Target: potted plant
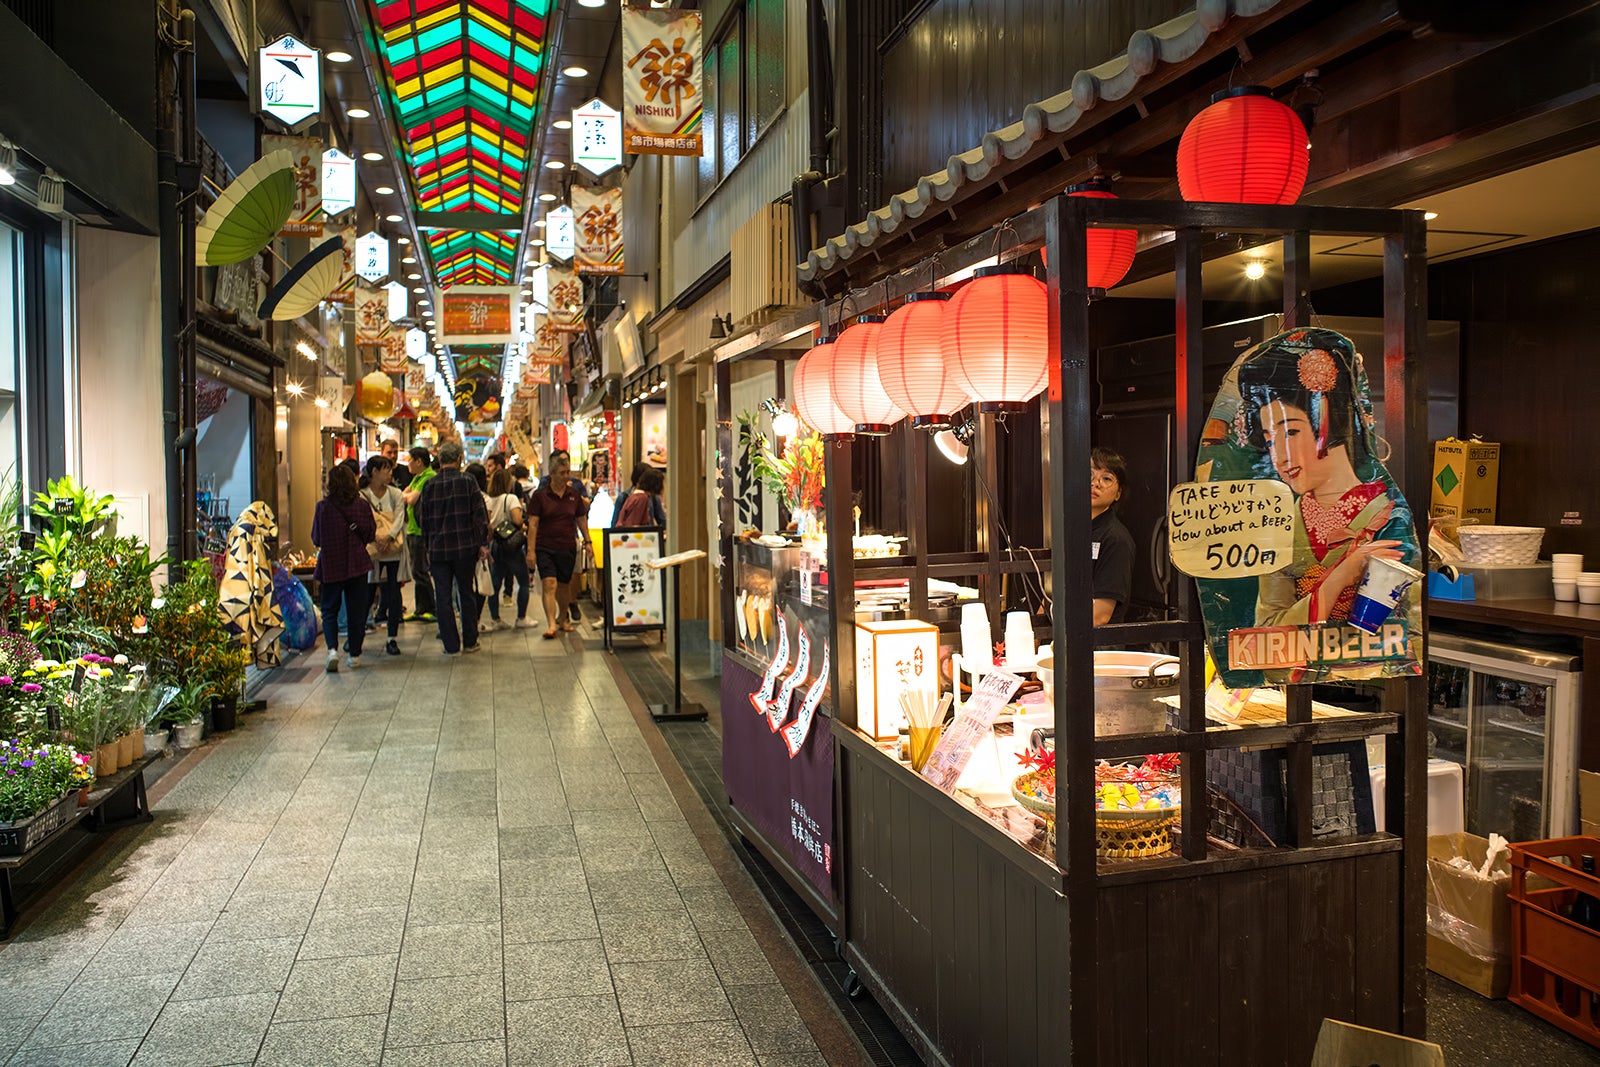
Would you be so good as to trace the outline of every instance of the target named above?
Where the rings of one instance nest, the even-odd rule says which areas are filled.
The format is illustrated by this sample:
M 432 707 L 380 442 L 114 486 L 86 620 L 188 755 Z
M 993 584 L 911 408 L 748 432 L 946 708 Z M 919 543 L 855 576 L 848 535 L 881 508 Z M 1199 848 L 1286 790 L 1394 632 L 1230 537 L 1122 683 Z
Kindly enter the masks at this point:
M 207 647 L 202 667 L 211 698 L 212 727 L 219 732 L 236 728 L 239 696 L 245 684 L 247 664 L 251 661 L 247 652 L 229 640 Z
M 175 728 L 175 746 L 180 749 L 191 749 L 197 747 L 203 738 L 204 726 L 202 715 L 205 703 L 209 696 L 209 689 L 203 681 L 197 681 L 185 686 L 179 686 L 167 706 L 163 719 Z
M 19 855 L 31 849 L 65 823 L 78 803 L 77 792 L 94 780 L 87 757 L 67 745 L 46 743 L 39 745 L 9 739 L 0 741 L 0 804 L 0 855 Z

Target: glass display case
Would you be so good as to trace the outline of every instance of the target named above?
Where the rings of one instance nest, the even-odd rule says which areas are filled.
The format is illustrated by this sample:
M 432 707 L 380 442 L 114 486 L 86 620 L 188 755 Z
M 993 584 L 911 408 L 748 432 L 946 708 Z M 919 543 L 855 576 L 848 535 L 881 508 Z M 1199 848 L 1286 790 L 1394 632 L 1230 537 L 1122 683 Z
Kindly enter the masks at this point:
M 1514 841 L 1569 835 L 1577 830 L 1576 777 L 1581 660 L 1574 654 L 1508 645 L 1450 634 L 1434 633 L 1428 649 L 1430 705 L 1429 725 L 1434 757 L 1462 764 L 1466 779 L 1466 829 L 1483 837 L 1494 831 Z

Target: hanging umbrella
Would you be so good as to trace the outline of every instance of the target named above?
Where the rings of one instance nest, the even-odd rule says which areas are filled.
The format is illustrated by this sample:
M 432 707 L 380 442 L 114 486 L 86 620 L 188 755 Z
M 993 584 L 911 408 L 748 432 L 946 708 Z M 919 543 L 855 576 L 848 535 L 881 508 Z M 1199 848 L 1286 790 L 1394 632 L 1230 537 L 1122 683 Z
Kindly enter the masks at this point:
M 202 265 L 226 265 L 246 260 L 264 249 L 288 219 L 296 198 L 293 157 L 288 150 L 271 151 L 249 167 L 222 191 L 196 230 L 196 262 Z
M 321 243 L 295 264 L 267 295 L 258 312 L 260 318 L 283 321 L 295 319 L 312 310 L 336 288 L 343 275 L 343 237 L 336 236 Z

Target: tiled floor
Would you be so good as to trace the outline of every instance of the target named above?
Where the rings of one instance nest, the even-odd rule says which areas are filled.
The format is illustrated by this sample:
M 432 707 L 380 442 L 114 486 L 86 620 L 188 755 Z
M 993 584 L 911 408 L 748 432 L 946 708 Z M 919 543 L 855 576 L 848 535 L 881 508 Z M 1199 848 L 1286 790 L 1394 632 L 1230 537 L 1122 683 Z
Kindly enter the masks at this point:
M 308 674 L 268 690 L 269 711 L 250 716 L 157 803 L 155 824 L 125 832 L 0 952 L 0 1058 L 17 1065 L 436 1065 L 653 1065 L 809 1067 L 825 1060 L 685 819 L 599 653 L 575 653 L 528 630 L 487 635 L 487 655 L 443 658 L 430 632 L 414 625 L 402 632 L 403 657 L 375 656 L 357 673 Z

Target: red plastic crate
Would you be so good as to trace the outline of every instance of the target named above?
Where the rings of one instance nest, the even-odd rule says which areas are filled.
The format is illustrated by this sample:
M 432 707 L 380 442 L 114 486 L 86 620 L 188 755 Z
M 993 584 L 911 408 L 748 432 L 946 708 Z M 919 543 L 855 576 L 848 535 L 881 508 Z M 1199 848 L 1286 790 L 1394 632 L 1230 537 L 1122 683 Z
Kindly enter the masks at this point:
M 1512 880 L 1510 890 L 1512 941 L 1512 975 L 1508 1000 L 1596 1047 L 1600 1047 L 1600 933 L 1575 923 L 1561 914 L 1561 909 L 1572 904 L 1582 891 L 1600 900 L 1600 877 L 1585 875 L 1578 866 L 1582 854 L 1600 855 L 1600 837 L 1571 837 L 1513 844 L 1511 848 Z M 1536 888 L 1529 888 L 1529 875 L 1534 875 Z

